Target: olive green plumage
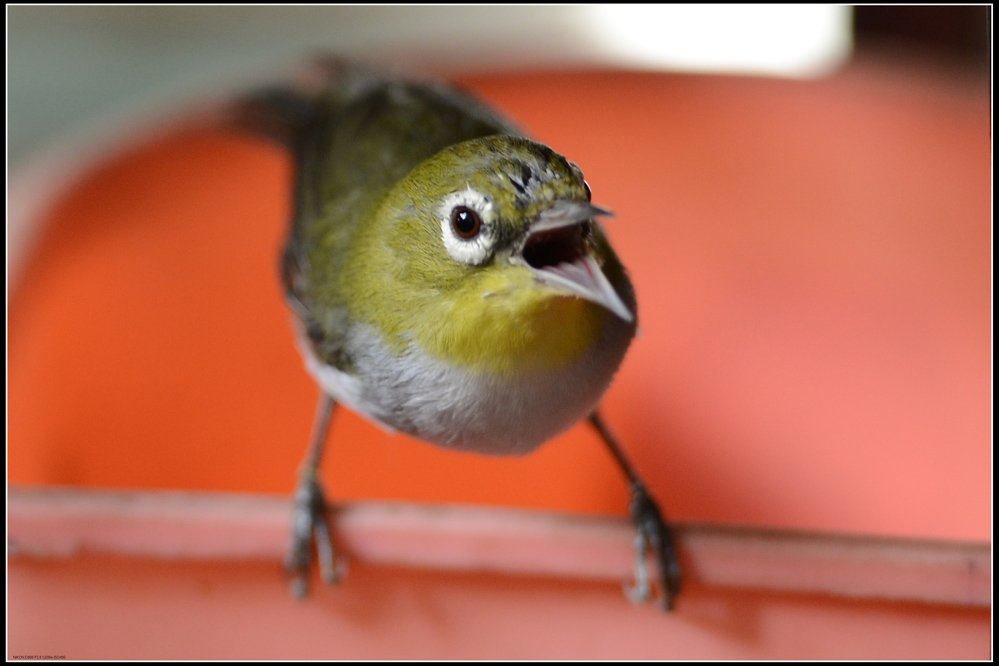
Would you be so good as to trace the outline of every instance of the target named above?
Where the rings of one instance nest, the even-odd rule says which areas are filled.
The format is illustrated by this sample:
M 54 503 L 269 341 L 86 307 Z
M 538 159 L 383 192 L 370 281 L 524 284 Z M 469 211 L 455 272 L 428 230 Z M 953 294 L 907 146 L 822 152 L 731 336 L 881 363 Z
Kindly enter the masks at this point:
M 304 594 L 314 536 L 323 576 L 332 583 L 338 576 L 317 469 L 333 405 L 343 403 L 381 425 L 442 446 L 492 455 L 523 455 L 588 416 L 630 481 L 632 518 L 638 531 L 635 587 L 628 594 L 637 601 L 650 597 L 645 551 L 655 551 L 664 608 L 669 608 L 679 589 L 679 573 L 670 532 L 656 504 L 594 411 L 624 356 L 636 330 L 636 302 L 628 277 L 596 218 L 609 213 L 590 203 L 590 190 L 579 167 L 546 146 L 526 138 L 506 120 L 468 96 L 444 85 L 398 81 L 340 61 L 322 60 L 290 84 L 245 98 L 236 111 L 240 124 L 282 139 L 295 154 L 295 213 L 282 258 L 282 279 L 297 320 L 304 363 L 321 388 L 316 426 L 297 491 L 289 569 L 295 574 L 295 594 Z
M 342 369 L 349 367 L 342 344 L 347 295 L 341 280 L 353 245 L 370 231 L 374 212 L 392 186 L 398 183 L 409 171 L 444 148 L 469 139 L 499 134 L 516 134 L 518 130 L 474 100 L 441 86 L 422 86 L 400 81 L 379 79 L 358 66 L 334 62 L 330 87 L 319 91 L 309 115 L 294 128 L 298 164 L 297 211 L 284 256 L 286 288 L 290 297 L 303 306 L 310 320 L 309 334 L 322 356 Z
M 255 117 L 294 148 L 296 171 L 295 214 L 281 264 L 287 296 L 301 324 L 306 365 L 329 395 L 386 426 L 440 444 L 495 453 L 526 452 L 591 411 L 610 381 L 635 331 L 635 300 L 627 275 L 595 218 L 608 213 L 590 203 L 590 192 L 579 167 L 549 148 L 525 137 L 510 123 L 469 96 L 445 85 L 408 82 L 373 74 L 365 68 L 328 60 L 295 86 L 257 95 L 257 106 L 271 115 Z
M 552 310 L 551 294 L 523 289 L 511 308 L 482 303 L 481 294 L 491 288 L 510 291 L 537 281 L 527 268 L 503 264 L 525 233 L 529 221 L 557 201 L 589 201 L 589 192 L 579 168 L 547 147 L 522 137 L 514 126 L 473 99 L 447 87 L 374 78 L 364 71 L 348 67 L 318 99 L 298 150 L 299 170 L 298 210 L 284 258 L 287 291 L 307 320 L 307 331 L 321 359 L 346 372 L 353 367 L 343 340 L 351 322 L 361 320 L 377 324 L 397 352 L 415 337 L 432 353 L 457 359 L 469 366 L 501 372 L 544 370 L 550 363 L 561 363 L 594 338 L 608 311 L 586 305 L 579 313 L 563 307 L 560 316 L 570 316 L 560 344 L 552 344 L 543 310 Z M 497 222 L 495 266 L 472 266 L 450 260 L 441 244 L 439 227 L 426 221 L 443 195 L 467 187 L 490 193 L 493 207 L 502 212 Z M 599 251 L 605 272 L 631 296 L 622 268 L 599 227 L 591 223 L 587 241 Z M 433 329 L 444 320 L 453 330 Z

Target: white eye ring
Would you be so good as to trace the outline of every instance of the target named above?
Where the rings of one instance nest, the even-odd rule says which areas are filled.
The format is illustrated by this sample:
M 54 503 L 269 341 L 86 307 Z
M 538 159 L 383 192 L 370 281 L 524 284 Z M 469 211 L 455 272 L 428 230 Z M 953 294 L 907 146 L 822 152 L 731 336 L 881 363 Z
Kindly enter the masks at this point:
M 478 191 L 469 188 L 465 190 L 446 195 L 437 213 L 441 223 L 443 243 L 448 253 L 454 260 L 471 265 L 481 265 L 489 259 L 495 242 L 495 229 L 492 203 Z M 477 234 L 471 238 L 463 238 L 458 235 L 452 225 L 452 212 L 459 207 L 467 208 L 479 215 L 481 226 Z

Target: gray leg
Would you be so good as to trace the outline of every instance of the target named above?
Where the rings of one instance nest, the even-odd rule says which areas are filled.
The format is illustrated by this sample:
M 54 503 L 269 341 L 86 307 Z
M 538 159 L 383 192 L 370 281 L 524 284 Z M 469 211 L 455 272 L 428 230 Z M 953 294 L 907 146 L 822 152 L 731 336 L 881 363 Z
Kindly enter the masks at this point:
M 291 590 L 294 597 L 301 598 L 307 594 L 309 571 L 312 559 L 312 545 L 315 541 L 321 576 L 329 584 L 336 583 L 342 576 L 333 546 L 327 513 L 327 505 L 317 474 L 335 401 L 324 393 L 320 395 L 308 452 L 300 470 L 298 486 L 295 493 L 292 526 L 292 541 L 285 567 L 291 576 Z
M 648 491 L 604 424 L 596 410 L 588 418 L 602 438 L 621 469 L 628 479 L 631 496 L 630 507 L 631 519 L 637 530 L 635 545 L 636 549 L 635 584 L 624 591 L 633 602 L 644 602 L 651 597 L 651 586 L 646 557 L 650 549 L 655 558 L 659 575 L 658 583 L 661 591 L 660 604 L 666 610 L 671 610 L 680 588 L 681 578 L 672 533 L 655 500 Z

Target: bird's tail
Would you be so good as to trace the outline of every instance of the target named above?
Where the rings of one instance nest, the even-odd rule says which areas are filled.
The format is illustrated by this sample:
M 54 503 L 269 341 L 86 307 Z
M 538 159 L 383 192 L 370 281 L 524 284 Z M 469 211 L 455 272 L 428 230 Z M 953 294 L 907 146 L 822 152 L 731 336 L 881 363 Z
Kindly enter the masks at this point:
M 347 80 L 357 75 L 358 66 L 330 54 L 322 54 L 313 57 L 295 69 L 279 83 L 263 86 L 241 95 L 227 105 L 223 113 L 222 124 L 227 127 L 277 141 L 291 150 L 299 157 L 324 99 L 328 99 L 332 91 L 342 88 Z

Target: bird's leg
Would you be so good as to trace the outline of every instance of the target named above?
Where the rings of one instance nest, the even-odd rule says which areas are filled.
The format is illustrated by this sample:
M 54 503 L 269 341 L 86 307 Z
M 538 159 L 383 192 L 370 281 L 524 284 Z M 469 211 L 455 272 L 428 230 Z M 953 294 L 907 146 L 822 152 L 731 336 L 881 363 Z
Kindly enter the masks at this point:
M 665 610 L 671 610 L 680 588 L 681 577 L 671 529 L 665 521 L 657 504 L 604 424 L 596 410 L 588 418 L 605 443 L 629 482 L 631 498 L 629 507 L 632 521 L 637 530 L 635 542 L 636 554 L 634 586 L 624 588 L 627 595 L 635 603 L 647 601 L 651 595 L 650 577 L 646 563 L 647 552 L 652 551 L 658 568 L 658 582 L 661 594 L 660 603 Z
M 343 572 L 334 550 L 328 518 L 326 501 L 318 477 L 318 469 L 332 413 L 336 404 L 333 398 L 323 392 L 320 396 L 308 451 L 299 473 L 299 481 L 295 492 L 292 525 L 292 541 L 285 567 L 291 578 L 291 590 L 294 597 L 301 598 L 307 594 L 309 571 L 312 559 L 312 545 L 315 541 L 321 576 L 329 584 L 337 583 Z

